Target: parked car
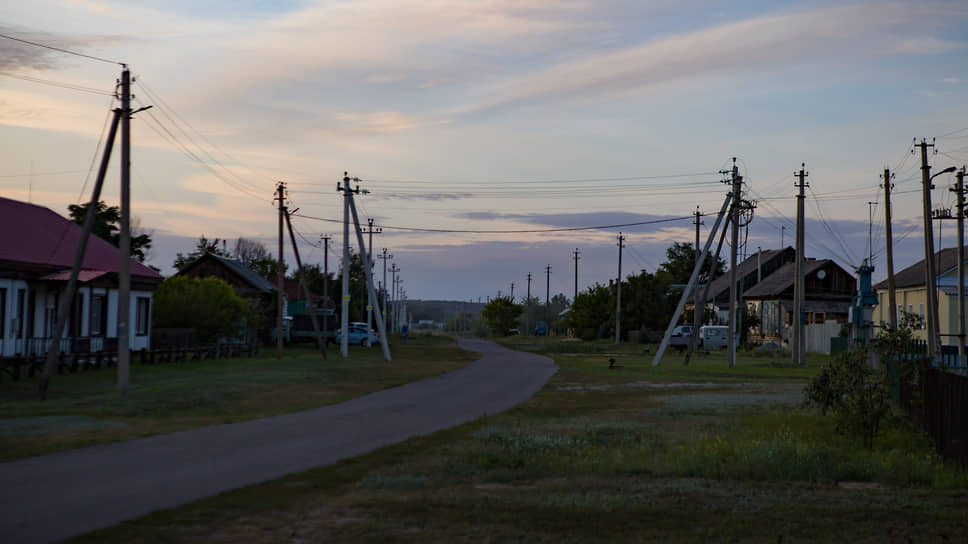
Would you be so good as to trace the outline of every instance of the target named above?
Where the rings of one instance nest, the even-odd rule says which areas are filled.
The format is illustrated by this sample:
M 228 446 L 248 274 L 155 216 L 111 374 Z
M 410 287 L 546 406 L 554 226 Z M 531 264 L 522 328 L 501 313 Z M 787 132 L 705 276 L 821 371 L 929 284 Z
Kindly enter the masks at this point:
M 703 350 L 716 350 L 726 348 L 728 344 L 728 326 L 712 325 L 708 325 L 700 328 L 700 344 Z
M 366 346 L 368 336 L 370 345 L 374 345 L 379 342 L 379 338 L 372 331 L 368 331 L 365 326 L 356 325 L 348 327 L 348 343 L 356 345 Z M 339 329 L 336 334 L 335 340 L 337 344 L 342 344 L 342 329 Z
M 693 325 L 681 325 L 674 328 L 670 340 L 669 346 L 680 351 L 684 351 L 688 347 L 693 330 Z

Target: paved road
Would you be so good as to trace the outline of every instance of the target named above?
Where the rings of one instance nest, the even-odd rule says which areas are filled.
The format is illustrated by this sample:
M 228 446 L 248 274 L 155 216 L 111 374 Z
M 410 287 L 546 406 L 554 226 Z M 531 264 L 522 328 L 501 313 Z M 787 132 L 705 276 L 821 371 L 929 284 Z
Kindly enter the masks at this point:
M 457 371 L 314 410 L 234 424 L 217 426 L 69 451 L 0 464 L 0 543 L 56 541 L 158 510 L 334 462 L 408 439 L 466 422 L 482 415 L 502 412 L 526 400 L 544 385 L 558 368 L 546 357 L 511 351 L 488 341 L 460 340 L 461 347 L 482 353 L 482 358 Z

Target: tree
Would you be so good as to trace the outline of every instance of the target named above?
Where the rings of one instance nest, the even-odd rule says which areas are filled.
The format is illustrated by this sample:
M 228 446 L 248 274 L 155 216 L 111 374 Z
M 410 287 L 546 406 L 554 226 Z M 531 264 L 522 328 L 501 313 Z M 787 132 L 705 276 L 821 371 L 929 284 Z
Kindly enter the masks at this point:
M 697 250 L 692 244 L 675 242 L 666 251 L 666 261 L 660 266 L 660 270 L 670 275 L 673 283 L 687 283 L 694 269 L 697 257 Z M 721 258 L 717 258 L 713 270 L 712 280 L 724 273 L 725 269 L 725 261 Z M 700 272 L 701 278 L 708 278 L 711 265 L 713 261 L 713 256 L 709 255 Z
M 224 241 L 217 238 L 210 240 L 203 234 L 199 238 L 193 251 L 187 254 L 177 253 L 173 263 L 173 267 L 180 270 L 206 253 L 212 253 L 219 256 L 226 257 L 230 257 L 230 253 L 224 249 Z
M 120 225 L 121 215 L 119 206 L 109 206 L 103 201 L 98 201 L 96 205 L 94 219 L 92 227 L 92 233 L 116 247 L 120 247 Z M 140 232 L 138 220 L 131 220 L 132 232 L 130 239 L 131 256 L 137 258 L 139 262 L 144 262 L 147 252 L 151 247 L 152 242 L 150 233 Z M 72 221 L 83 226 L 88 211 L 89 203 L 78 205 L 74 204 L 67 206 Z
M 677 293 L 670 291 L 672 280 L 671 275 L 663 271 L 653 274 L 643 270 L 640 274 L 628 277 L 623 283 L 622 310 L 623 330 L 638 330 L 644 328 L 648 330 L 663 330 L 668 323 L 675 308 L 677 300 Z
M 172 276 L 164 281 L 159 287 L 154 296 L 153 323 L 158 328 L 194 328 L 198 339 L 203 342 L 213 342 L 220 338 L 234 338 L 244 333 L 245 320 L 256 317 L 254 311 L 247 302 L 236 294 L 228 283 L 218 278 L 190 278 L 182 276 Z
M 522 306 L 514 303 L 511 297 L 507 296 L 492 298 L 483 308 L 481 315 L 491 333 L 502 336 L 507 335 L 512 328 L 515 328 L 517 321 L 523 310 Z
M 247 266 L 251 266 L 253 262 L 263 259 L 271 258 L 271 254 L 264 244 L 256 240 L 240 237 L 236 241 L 234 246 L 233 253 L 234 257 Z
M 573 328 L 581 338 L 589 340 L 606 336 L 613 330 L 614 318 L 615 296 L 607 286 L 596 283 L 584 291 L 579 293 L 575 299 L 566 321 L 569 327 Z

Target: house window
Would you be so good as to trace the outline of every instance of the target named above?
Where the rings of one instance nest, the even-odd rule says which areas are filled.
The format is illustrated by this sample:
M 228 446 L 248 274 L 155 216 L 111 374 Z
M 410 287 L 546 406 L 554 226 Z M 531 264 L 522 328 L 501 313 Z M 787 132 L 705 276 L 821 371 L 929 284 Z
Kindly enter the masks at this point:
M 24 289 L 18 289 L 17 296 L 16 335 L 17 339 L 23 338 L 24 329 L 25 313 L 26 294 Z
M 94 295 L 91 297 L 89 329 L 90 331 L 90 336 L 103 336 L 105 333 L 106 318 L 105 295 Z
M 141 336 L 147 336 L 149 331 L 150 309 L 150 299 L 147 297 L 137 297 L 136 302 L 136 335 Z
M 921 328 L 924 328 L 924 304 L 922 303 L 920 304 L 919 305 L 919 315 L 921 319 Z

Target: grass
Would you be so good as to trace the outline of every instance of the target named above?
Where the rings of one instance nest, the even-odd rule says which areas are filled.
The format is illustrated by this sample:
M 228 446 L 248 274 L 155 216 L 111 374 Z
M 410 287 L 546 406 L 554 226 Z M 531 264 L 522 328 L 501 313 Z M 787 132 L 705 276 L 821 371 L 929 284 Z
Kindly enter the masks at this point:
M 282 359 L 275 359 L 274 350 L 263 348 L 261 357 L 250 359 L 228 359 L 197 362 L 131 366 L 132 384 L 127 398 L 120 399 L 116 390 L 116 371 L 109 369 L 57 376 L 53 378 L 46 402 L 37 399 L 37 378 L 0 382 L 0 460 L 7 460 L 100 443 L 123 440 L 216 424 L 228 423 L 308 409 L 337 402 L 456 369 L 477 358 L 476 354 L 460 350 L 453 341 L 444 337 L 419 336 L 393 347 L 393 362 L 386 363 L 379 348 L 350 347 L 350 357 L 342 360 L 337 349 L 329 349 L 329 360 L 322 360 L 317 351 L 308 347 L 290 347 Z
M 671 358 L 654 368 L 630 347 L 608 347 L 627 366 L 621 371 L 603 371 L 602 352 L 589 356 L 588 345 L 569 353 L 554 345 L 551 351 L 561 369 L 541 392 L 515 409 L 323 467 L 153 514 L 75 539 L 83 542 L 474 541 L 527 541 L 550 542 L 619 541 L 869 542 L 964 541 L 964 508 L 968 501 L 968 472 L 941 464 L 924 437 L 905 424 L 895 426 L 867 452 L 855 439 L 836 433 L 831 420 L 799 404 L 805 376 L 805 370 L 761 363 L 759 358 L 742 357 L 734 370 L 713 358 L 682 368 Z M 542 351 L 548 344 L 528 344 L 531 351 Z

